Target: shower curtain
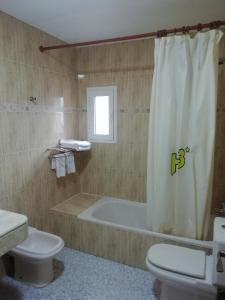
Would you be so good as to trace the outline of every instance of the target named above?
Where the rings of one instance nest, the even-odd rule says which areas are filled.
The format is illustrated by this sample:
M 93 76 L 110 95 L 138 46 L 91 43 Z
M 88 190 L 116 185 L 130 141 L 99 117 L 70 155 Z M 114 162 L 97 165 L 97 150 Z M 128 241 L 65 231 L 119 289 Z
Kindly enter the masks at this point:
M 155 40 L 155 63 L 150 110 L 147 177 L 147 221 L 149 229 L 153 231 L 198 239 L 205 239 L 208 231 L 212 190 L 213 166 L 216 110 L 218 61 L 218 45 L 222 35 L 221 30 L 213 30 L 206 32 L 199 32 L 192 38 L 188 35 L 164 37 Z

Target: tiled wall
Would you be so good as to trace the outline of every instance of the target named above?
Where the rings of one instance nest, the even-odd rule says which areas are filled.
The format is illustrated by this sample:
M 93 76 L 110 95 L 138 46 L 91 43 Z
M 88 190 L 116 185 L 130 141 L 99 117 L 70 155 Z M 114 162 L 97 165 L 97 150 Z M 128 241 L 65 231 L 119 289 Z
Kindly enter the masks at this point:
M 0 208 L 10 209 L 10 210 L 24 213 L 28 215 L 30 224 L 42 228 L 47 228 L 48 214 L 48 208 L 80 191 L 79 176 L 71 175 L 64 179 L 56 180 L 54 172 L 50 171 L 47 148 L 56 144 L 60 137 L 74 137 L 78 132 L 78 119 L 75 111 L 76 89 L 76 81 L 73 67 L 75 59 L 74 51 L 70 50 L 53 51 L 48 53 L 40 53 L 38 47 L 42 44 L 47 45 L 61 42 L 48 35 L 5 14 L 0 13 Z M 37 97 L 37 105 L 33 104 L 28 101 L 30 96 Z
M 217 116 L 216 140 L 215 147 L 214 179 L 213 200 L 212 206 L 214 214 L 214 208 L 220 206 L 222 202 L 225 202 L 225 144 L 225 64 L 219 65 L 218 88 Z M 220 57 L 225 57 L 225 35 L 224 35 L 220 44 Z
M 116 85 L 118 89 L 118 144 L 94 144 L 92 153 L 89 158 L 88 162 L 86 157 L 82 165 L 81 180 L 81 190 L 84 192 L 118 197 L 140 201 L 145 201 L 146 197 L 145 193 L 146 189 L 146 167 L 148 132 L 148 126 L 150 99 L 150 90 L 152 82 L 153 65 L 154 39 L 100 46 L 81 48 L 77 50 L 77 69 L 79 73 L 85 73 L 85 78 L 78 81 L 78 93 L 79 107 L 83 110 L 79 114 L 79 132 L 80 138 L 87 138 L 86 101 L 86 88 L 90 86 L 112 85 Z M 225 186 L 224 182 L 225 178 L 225 64 L 219 67 L 219 82 L 217 124 L 217 132 L 214 189 L 213 206 L 218 206 L 221 201 L 225 201 Z M 225 56 L 225 38 L 223 37 L 220 48 L 220 56 Z
M 104 46 L 81 48 L 77 50 L 77 69 L 79 73 L 84 73 L 86 77 L 78 82 L 78 95 L 79 107 L 84 110 L 79 113 L 79 134 L 80 138 L 87 139 L 86 100 L 86 88 L 92 86 L 116 85 L 118 96 L 118 121 L 117 144 L 93 144 L 93 149 L 88 162 L 86 158 L 82 167 L 81 178 L 81 190 L 89 193 L 105 195 L 140 201 L 145 201 L 147 144 L 148 140 L 147 134 L 148 130 L 149 106 L 150 93 L 153 68 L 153 40 L 145 40 L 137 42 L 121 43 Z
M 39 53 L 38 45 L 49 45 L 61 42 L 49 35 L 0 12 L 0 195 L 0 207 L 27 214 L 31 224 L 40 228 L 47 228 L 48 209 L 57 203 L 80 191 L 130 199 L 140 201 L 145 201 L 146 179 L 146 167 L 150 92 L 153 72 L 153 61 L 154 43 L 153 39 L 93 47 L 86 47 L 75 50 L 61 50 Z M 89 153 L 81 153 L 76 156 L 79 174 L 69 176 L 64 179 L 56 180 L 55 174 L 49 169 L 48 153 L 45 148 L 56 144 L 59 138 L 79 137 L 83 139 L 87 139 L 86 118 L 86 86 L 116 85 L 118 89 L 118 144 L 93 144 L 93 150 Z M 214 188 L 213 207 L 225 200 L 225 159 L 225 64 L 219 67 L 219 91 Z M 85 78 L 77 82 L 75 72 L 85 73 Z M 221 56 L 225 56 L 225 37 L 221 44 Z M 37 105 L 29 103 L 29 96 L 37 97 Z

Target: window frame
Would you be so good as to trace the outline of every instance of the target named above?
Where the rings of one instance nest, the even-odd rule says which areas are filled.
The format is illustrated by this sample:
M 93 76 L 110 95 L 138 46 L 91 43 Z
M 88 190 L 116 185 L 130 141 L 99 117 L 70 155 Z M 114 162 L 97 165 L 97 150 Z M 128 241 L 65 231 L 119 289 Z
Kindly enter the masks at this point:
M 88 140 L 95 143 L 117 143 L 117 87 L 115 86 L 99 86 L 95 87 L 88 87 L 87 90 L 87 115 L 88 135 Z M 94 129 L 94 121 L 95 123 L 94 114 L 94 98 L 97 96 L 109 96 L 109 135 L 105 135 L 95 134 Z

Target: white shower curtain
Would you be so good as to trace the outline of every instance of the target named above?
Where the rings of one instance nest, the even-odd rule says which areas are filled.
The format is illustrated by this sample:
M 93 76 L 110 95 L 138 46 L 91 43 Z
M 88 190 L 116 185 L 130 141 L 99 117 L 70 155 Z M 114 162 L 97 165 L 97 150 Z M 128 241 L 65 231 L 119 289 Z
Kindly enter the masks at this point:
M 150 110 L 148 155 L 147 178 L 148 226 L 153 231 L 198 239 L 205 239 L 208 229 L 212 190 L 213 164 L 216 110 L 218 61 L 218 45 L 222 35 L 221 30 L 213 30 L 206 32 L 199 32 L 192 38 L 188 35 L 166 37 L 155 39 L 155 63 Z

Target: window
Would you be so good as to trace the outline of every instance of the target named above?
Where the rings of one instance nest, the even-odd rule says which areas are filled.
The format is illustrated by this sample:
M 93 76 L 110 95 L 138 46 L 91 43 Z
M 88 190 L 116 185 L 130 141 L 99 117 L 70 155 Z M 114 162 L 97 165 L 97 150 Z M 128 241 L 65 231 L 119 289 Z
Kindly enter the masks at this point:
M 114 86 L 109 86 L 107 87 L 93 87 L 87 88 L 87 106 L 88 128 L 88 139 L 93 142 L 104 143 L 116 143 L 116 114 L 117 110 L 116 108 L 117 92 L 117 88 Z

